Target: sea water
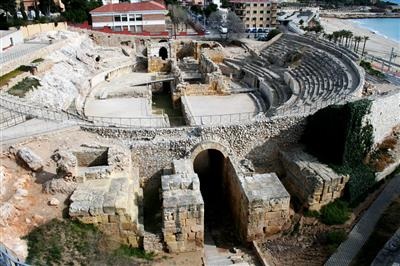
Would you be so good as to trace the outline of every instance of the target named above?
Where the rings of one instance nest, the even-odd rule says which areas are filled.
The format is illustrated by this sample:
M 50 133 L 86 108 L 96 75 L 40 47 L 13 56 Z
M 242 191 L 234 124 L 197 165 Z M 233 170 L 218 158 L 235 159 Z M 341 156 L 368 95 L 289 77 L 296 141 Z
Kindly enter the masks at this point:
M 393 40 L 397 42 L 400 42 L 400 18 L 370 18 L 366 19 L 354 19 L 352 20 L 362 27 L 366 28 L 377 34 L 383 35 L 385 37 Z

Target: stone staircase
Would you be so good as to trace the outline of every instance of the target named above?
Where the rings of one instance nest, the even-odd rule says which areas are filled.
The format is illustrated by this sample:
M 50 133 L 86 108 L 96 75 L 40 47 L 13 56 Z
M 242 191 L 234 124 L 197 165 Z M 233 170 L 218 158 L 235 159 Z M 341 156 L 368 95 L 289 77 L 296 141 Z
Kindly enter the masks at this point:
M 219 250 L 216 246 L 216 245 L 209 232 L 207 230 L 205 233 L 204 256 L 204 265 L 207 266 L 226 266 L 230 265 L 243 266 L 251 266 L 248 263 L 243 261 L 242 259 L 235 261 L 234 256 L 235 258 L 235 254 L 233 254 L 228 251 Z

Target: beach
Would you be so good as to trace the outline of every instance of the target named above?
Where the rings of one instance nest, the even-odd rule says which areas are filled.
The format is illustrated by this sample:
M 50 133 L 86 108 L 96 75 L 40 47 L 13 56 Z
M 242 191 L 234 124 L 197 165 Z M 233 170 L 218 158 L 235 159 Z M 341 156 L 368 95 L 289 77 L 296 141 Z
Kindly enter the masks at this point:
M 378 34 L 374 34 L 371 30 L 362 27 L 358 24 L 348 19 L 329 18 L 321 17 L 320 19 L 321 23 L 324 28 L 326 33 L 331 33 L 334 31 L 347 30 L 352 31 L 354 36 L 368 36 L 370 40 L 367 40 L 366 46 L 366 50 L 369 54 L 381 57 L 385 59 L 389 60 L 390 52 L 393 46 L 395 50 L 400 55 L 400 43 L 390 39 Z M 396 57 L 394 61 L 400 65 L 400 57 Z M 363 40 L 360 44 L 360 50 L 363 46 Z

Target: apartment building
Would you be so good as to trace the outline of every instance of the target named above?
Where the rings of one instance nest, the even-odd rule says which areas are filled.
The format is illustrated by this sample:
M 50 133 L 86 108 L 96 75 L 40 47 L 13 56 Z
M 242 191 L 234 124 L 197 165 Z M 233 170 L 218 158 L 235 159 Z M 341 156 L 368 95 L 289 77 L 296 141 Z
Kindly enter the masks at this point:
M 167 12 L 165 5 L 154 1 L 145 1 L 143 2 L 130 3 L 128 2 L 104 5 L 93 10 L 90 13 L 92 20 L 92 29 L 102 29 L 105 27 L 109 27 L 114 31 L 129 31 L 133 33 L 143 33 L 141 32 L 157 33 L 166 32 L 166 24 L 165 20 Z
M 266 0 L 230 0 L 232 7 L 233 11 L 241 18 L 245 25 L 246 29 L 255 28 L 268 28 L 277 26 L 277 21 L 276 21 L 278 9 L 278 4 L 276 1 Z

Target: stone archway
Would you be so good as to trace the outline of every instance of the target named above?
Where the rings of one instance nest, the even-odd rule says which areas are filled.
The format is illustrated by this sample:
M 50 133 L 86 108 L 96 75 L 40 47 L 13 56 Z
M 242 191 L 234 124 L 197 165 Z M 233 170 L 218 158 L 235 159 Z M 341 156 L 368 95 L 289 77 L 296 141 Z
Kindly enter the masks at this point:
M 159 50 L 159 57 L 160 57 L 164 60 L 168 58 L 168 52 L 167 48 L 163 46 L 163 48 L 162 46 Z
M 204 234 L 209 236 L 208 240 L 223 245 L 228 246 L 234 243 L 238 243 L 238 234 L 234 233 L 236 229 L 233 220 L 233 216 L 231 202 L 231 194 L 227 187 L 231 181 L 228 169 L 228 161 L 229 159 L 227 149 L 221 144 L 209 142 L 201 144 L 195 148 L 192 154 L 193 170 L 198 176 L 200 183 L 200 190 L 204 203 Z

